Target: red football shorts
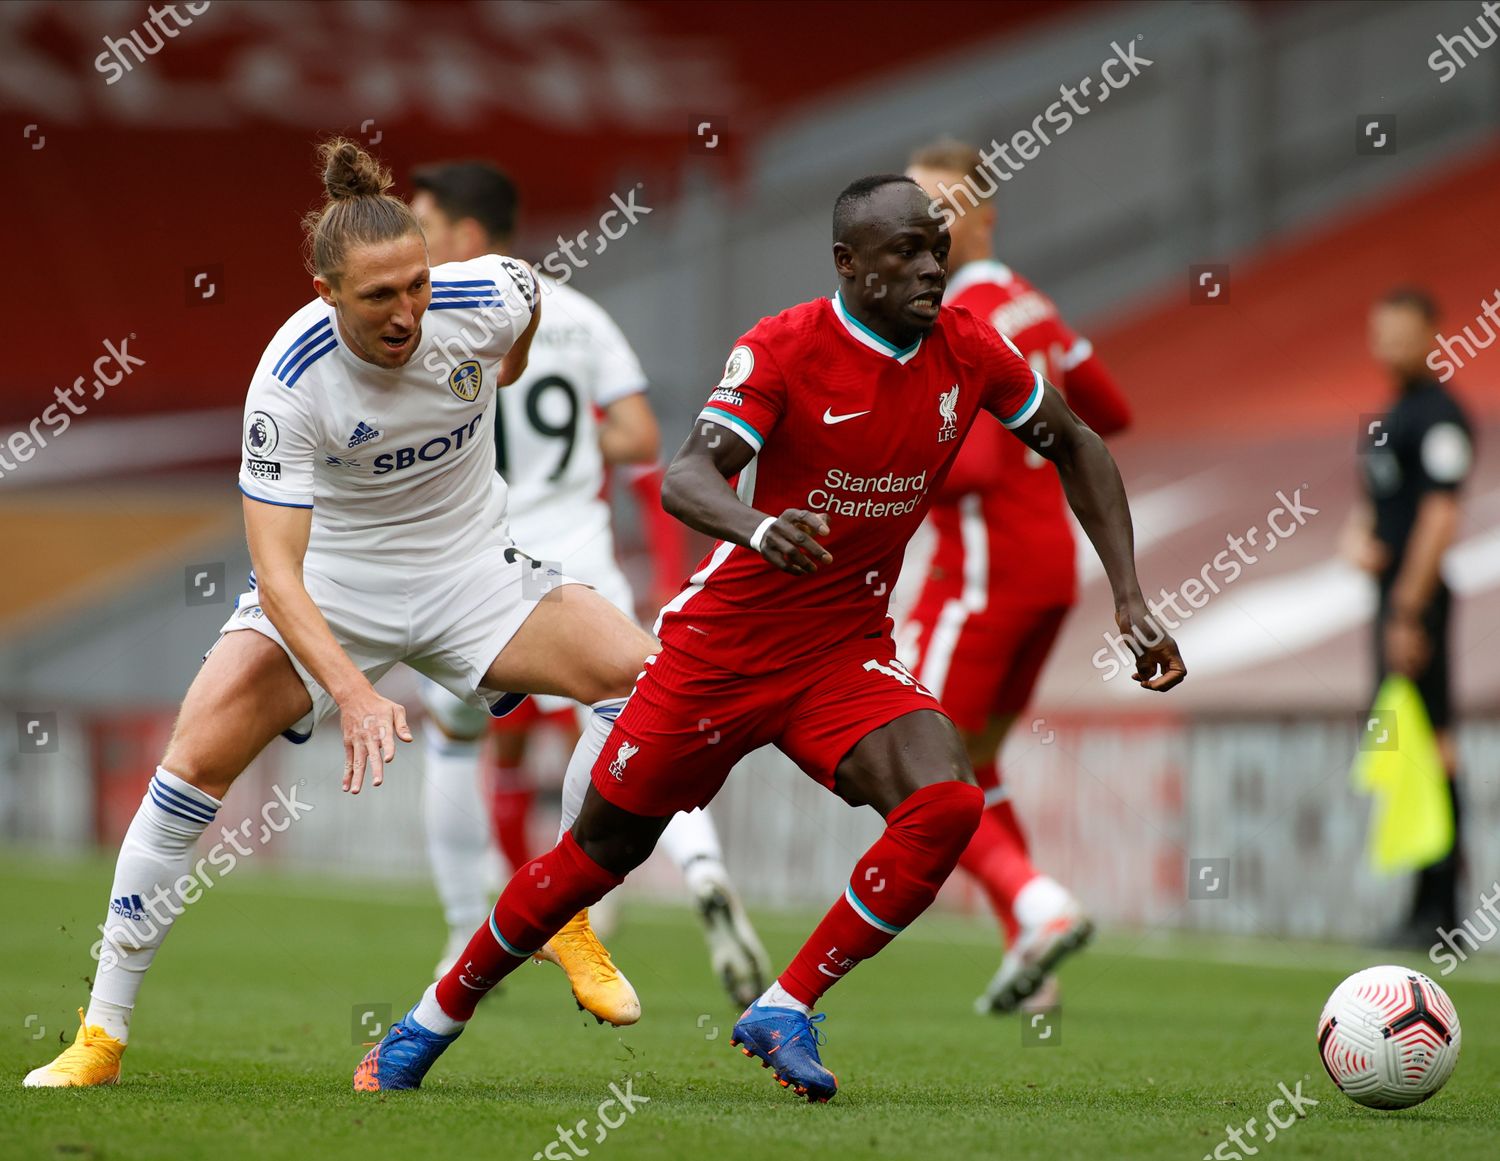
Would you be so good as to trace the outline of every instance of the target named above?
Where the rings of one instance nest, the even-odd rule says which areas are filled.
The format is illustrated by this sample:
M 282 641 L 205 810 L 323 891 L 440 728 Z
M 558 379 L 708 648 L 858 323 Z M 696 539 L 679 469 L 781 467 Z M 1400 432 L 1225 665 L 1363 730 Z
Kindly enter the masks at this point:
M 966 609 L 960 599 L 944 599 L 924 593 L 908 620 L 919 629 L 912 668 L 924 685 L 931 690 L 960 729 L 978 734 L 992 717 L 1017 715 L 1024 710 L 1070 606 L 1035 608 L 991 608 L 977 614 Z
M 763 745 L 774 744 L 814 780 L 832 790 L 837 766 L 864 736 L 897 718 L 919 710 L 942 712 L 942 706 L 896 659 L 894 645 L 888 635 L 852 641 L 827 653 L 768 674 L 745 677 L 667 647 L 649 660 L 592 771 L 594 785 L 609 803 L 641 816 L 662 817 L 709 804 L 739 759 Z

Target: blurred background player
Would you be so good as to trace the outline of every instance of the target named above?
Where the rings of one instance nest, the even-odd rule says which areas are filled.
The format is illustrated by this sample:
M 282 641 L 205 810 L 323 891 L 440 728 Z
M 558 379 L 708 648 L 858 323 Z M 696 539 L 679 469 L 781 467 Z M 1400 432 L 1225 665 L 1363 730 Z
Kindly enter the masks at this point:
M 1001 775 L 999 752 L 1014 721 L 1024 711 L 1064 619 L 1076 600 L 1075 542 L 1060 481 L 1051 464 L 1009 434 L 989 415 L 977 419 L 927 517 L 934 541 L 932 560 L 901 640 L 915 674 L 940 699 L 962 734 L 986 801 L 982 821 L 959 864 L 979 881 L 1004 929 L 1008 951 L 976 1009 L 1004 1013 L 1021 1005 L 1047 1007 L 1058 1001 L 1052 967 L 1087 940 L 1093 929 L 1076 899 L 1055 880 L 1036 869 Z M 1102 437 L 1119 432 L 1130 422 L 1128 403 L 1088 341 L 1071 332 L 1049 299 L 993 257 L 995 183 L 974 146 L 946 137 L 915 151 L 906 170 L 947 213 L 952 242 L 944 304 L 965 307 L 1009 338 L 1033 368 L 1063 393 L 1074 413 Z
M 1352 512 L 1344 530 L 1343 550 L 1346 557 L 1377 580 L 1378 600 L 1374 639 L 1375 684 L 1392 672 L 1412 678 L 1427 708 L 1447 775 L 1454 817 L 1454 842 L 1446 857 L 1420 870 L 1407 922 L 1392 936 L 1395 943 L 1425 948 L 1434 941 L 1436 929 L 1458 927 L 1457 894 L 1461 839 L 1456 750 L 1453 741 L 1448 642 L 1452 595 L 1442 576 L 1444 557 L 1453 544 L 1460 524 L 1459 492 L 1471 472 L 1473 460 L 1471 426 L 1462 406 L 1433 373 L 1428 352 L 1433 352 L 1437 310 L 1431 295 L 1416 288 L 1397 288 L 1372 307 L 1369 323 L 1370 352 L 1388 371 L 1396 396 L 1387 414 L 1363 434 L 1363 499 Z
M 609 503 L 603 498 L 607 465 L 646 465 L 636 482 L 643 518 L 658 561 L 657 574 L 680 575 L 682 527 L 661 513 L 658 471 L 659 427 L 644 394 L 648 384 L 636 356 L 614 321 L 593 300 L 554 280 L 539 278 L 546 304 L 524 375 L 501 395 L 496 415 L 497 470 L 509 483 L 511 527 L 516 543 L 538 560 L 561 562 L 628 615 L 635 616 L 633 594 L 615 558 Z M 450 934 L 437 974 L 444 974 L 488 913 L 494 897 L 486 876 L 489 845 L 480 798 L 481 768 L 488 720 L 431 682 L 424 684 L 426 772 L 424 814 L 430 859 Z M 678 814 L 662 836 L 661 847 L 683 874 L 703 923 L 714 972 L 737 1004 L 747 1004 L 763 990 L 768 959 L 728 877 L 715 828 L 702 809 Z M 414 171 L 412 208 L 426 231 L 430 260 L 436 264 L 509 251 L 519 203 L 515 186 L 502 171 L 483 161 L 462 161 L 424 166 Z M 569 753 L 578 740 L 577 706 L 563 698 L 538 698 L 495 725 L 496 756 L 489 797 L 494 836 L 513 871 L 538 853 L 528 839 L 528 820 L 536 789 L 523 766 L 529 734 L 544 717 L 565 732 Z M 549 956 L 567 955 L 568 928 L 552 943 Z

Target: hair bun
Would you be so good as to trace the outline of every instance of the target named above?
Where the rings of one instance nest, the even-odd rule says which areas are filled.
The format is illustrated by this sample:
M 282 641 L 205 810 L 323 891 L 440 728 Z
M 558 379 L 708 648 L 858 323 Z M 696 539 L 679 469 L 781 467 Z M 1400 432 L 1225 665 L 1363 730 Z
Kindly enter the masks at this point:
M 325 191 L 329 201 L 335 201 L 383 195 L 393 184 L 391 173 L 356 143 L 346 138 L 339 137 L 321 144 L 318 151 L 321 162 Z
M 410 235 L 423 240 L 423 230 L 406 203 L 386 192 L 394 183 L 390 172 L 356 142 L 338 136 L 317 146 L 326 198 L 323 204 L 305 214 L 302 220 L 308 273 L 336 285 L 349 251 L 356 247 L 387 242 Z

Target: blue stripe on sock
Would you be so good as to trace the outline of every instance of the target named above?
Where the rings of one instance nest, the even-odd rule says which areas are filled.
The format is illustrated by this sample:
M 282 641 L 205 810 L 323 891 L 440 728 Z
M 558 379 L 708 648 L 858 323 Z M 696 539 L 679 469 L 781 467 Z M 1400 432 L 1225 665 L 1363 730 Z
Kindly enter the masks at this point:
M 205 821 L 212 821 L 217 812 L 217 807 L 212 807 L 169 786 L 158 777 L 153 777 L 151 784 L 168 797 L 168 799 L 188 810 L 202 812 L 206 815 Z
M 535 953 L 518 950 L 508 941 L 501 934 L 495 921 L 493 910 L 488 921 L 492 935 L 504 950 L 509 954 L 517 958 L 528 958 Z
M 887 923 L 875 916 L 873 912 L 858 899 L 851 886 L 846 887 L 845 898 L 859 915 L 878 930 L 894 935 L 901 933 L 905 928 Z
M 163 804 L 206 823 L 213 821 L 217 812 L 171 791 L 171 789 L 158 783 L 153 783 L 151 789 L 154 798 Z
M 620 699 L 606 704 L 596 704 L 591 707 L 593 713 L 611 722 L 617 719 L 628 699 Z
M 149 792 L 151 800 L 157 807 L 165 812 L 181 819 L 199 826 L 205 826 L 211 819 L 205 819 L 197 815 L 187 813 L 183 810 L 173 805 L 167 800 L 159 795 L 154 785 Z

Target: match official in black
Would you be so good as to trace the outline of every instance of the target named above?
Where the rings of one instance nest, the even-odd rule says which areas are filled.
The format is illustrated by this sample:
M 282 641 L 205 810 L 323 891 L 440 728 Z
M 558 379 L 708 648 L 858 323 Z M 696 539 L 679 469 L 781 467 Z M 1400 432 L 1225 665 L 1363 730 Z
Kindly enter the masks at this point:
M 1446 771 L 1454 809 L 1454 844 L 1443 859 L 1419 871 L 1410 914 L 1394 938 L 1399 944 L 1426 947 L 1433 941 L 1435 928 L 1458 926 L 1457 884 L 1461 846 L 1456 752 L 1452 734 L 1449 637 L 1452 595 L 1442 576 L 1444 557 L 1455 541 L 1460 522 L 1460 493 L 1473 465 L 1472 429 L 1463 409 L 1429 365 L 1438 313 L 1432 298 L 1420 289 L 1398 288 L 1372 306 L 1369 335 L 1372 354 L 1389 372 L 1395 397 L 1387 414 L 1363 433 L 1363 483 L 1366 497 L 1353 512 L 1344 534 L 1343 553 L 1377 580 L 1379 601 L 1374 636 L 1377 686 L 1391 672 L 1406 675 L 1416 683 L 1430 716 Z

